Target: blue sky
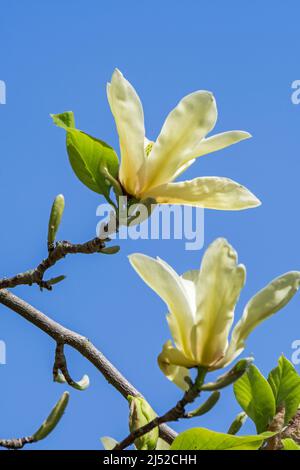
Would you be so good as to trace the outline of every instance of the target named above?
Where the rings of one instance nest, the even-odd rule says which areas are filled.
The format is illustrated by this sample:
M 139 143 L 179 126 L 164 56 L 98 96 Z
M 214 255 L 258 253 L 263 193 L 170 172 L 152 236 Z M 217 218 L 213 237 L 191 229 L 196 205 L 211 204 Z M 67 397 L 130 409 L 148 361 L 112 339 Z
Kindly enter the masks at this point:
M 63 193 L 66 199 L 66 210 L 60 232 L 60 239 L 84 241 L 94 236 L 97 219 L 95 212 L 101 198 L 84 187 L 72 173 L 66 155 L 63 132 L 52 124 L 48 114 L 73 109 L 79 127 L 118 148 L 117 136 L 105 93 L 105 85 L 117 66 L 136 87 L 144 104 L 148 137 L 155 138 L 167 114 L 183 95 L 198 89 L 207 89 L 215 94 L 219 110 L 219 118 L 215 131 L 242 129 L 252 133 L 252 139 L 199 160 L 185 175 L 190 178 L 203 175 L 227 176 L 247 186 L 264 202 L 259 209 L 240 212 L 205 211 L 205 247 L 218 236 L 225 236 L 238 251 L 240 260 L 247 266 L 248 278 L 236 312 L 238 318 L 247 300 L 274 277 L 287 271 L 300 269 L 299 232 L 300 169 L 299 150 L 299 131 L 300 107 L 291 103 L 291 83 L 299 77 L 298 50 L 300 5 L 297 1 L 283 2 L 274 0 L 243 2 L 233 0 L 144 1 L 53 0 L 48 2 L 3 0 L 1 4 L 0 36 L 1 52 L 0 80 L 5 80 L 7 88 L 7 105 L 0 105 L 0 188 L 1 206 L 0 277 L 7 276 L 34 266 L 46 255 L 46 235 L 49 209 L 56 194 Z M 138 277 L 129 265 L 127 255 L 135 251 L 163 257 L 180 272 L 199 266 L 202 252 L 185 251 L 183 241 L 124 241 L 118 255 L 111 257 L 98 255 L 69 257 L 53 268 L 53 274 L 66 274 L 68 278 L 51 292 L 41 292 L 35 287 L 18 287 L 15 292 L 59 322 L 89 337 L 146 396 L 158 412 L 163 412 L 179 398 L 180 391 L 165 379 L 156 364 L 156 358 L 169 334 L 166 322 L 164 304 Z M 13 437 L 32 433 L 64 390 L 65 386 L 52 383 L 54 344 L 48 337 L 12 312 L 0 306 L 0 338 L 7 344 L 7 365 L 0 365 L 1 396 L 0 415 L 0 437 Z M 119 439 L 127 433 L 127 404 L 87 361 L 68 348 L 67 353 L 70 370 L 75 379 L 88 372 L 92 384 L 85 393 L 72 390 L 69 408 L 60 425 L 48 439 L 31 447 L 37 449 L 100 449 L 100 436 L 109 435 Z M 296 297 L 284 310 L 257 329 L 248 340 L 245 355 L 254 353 L 257 365 L 265 374 L 273 367 L 282 352 L 291 357 L 291 342 L 300 337 L 299 316 L 300 297 Z M 215 410 L 204 419 L 195 419 L 194 424 L 225 432 L 238 409 L 231 390 L 226 390 Z M 183 430 L 188 423 L 177 423 L 174 428 Z M 253 432 L 250 422 L 244 432 Z

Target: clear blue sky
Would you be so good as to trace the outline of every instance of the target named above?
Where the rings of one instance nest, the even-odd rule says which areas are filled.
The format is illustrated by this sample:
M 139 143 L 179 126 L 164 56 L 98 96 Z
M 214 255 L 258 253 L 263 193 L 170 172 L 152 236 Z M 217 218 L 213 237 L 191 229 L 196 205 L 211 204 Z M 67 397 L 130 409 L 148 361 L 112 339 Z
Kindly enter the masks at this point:
M 282 2 L 277 0 L 242 2 L 234 0 L 138 1 L 54 0 L 50 2 L 3 0 L 0 9 L 1 79 L 7 84 L 7 105 L 0 105 L 0 192 L 1 202 L 0 277 L 11 275 L 36 265 L 46 253 L 46 233 L 49 209 L 55 194 L 64 193 L 66 200 L 66 211 L 59 238 L 84 241 L 94 236 L 97 219 L 95 213 L 100 198 L 82 185 L 72 173 L 66 155 L 63 132 L 52 124 L 48 114 L 72 109 L 75 113 L 79 127 L 101 138 L 117 148 L 118 142 L 113 120 L 106 100 L 105 85 L 115 67 L 120 68 L 137 89 L 144 104 L 148 137 L 155 138 L 166 115 L 182 96 L 197 89 L 209 89 L 215 94 L 220 109 L 216 131 L 243 129 L 253 133 L 253 139 L 201 159 L 186 173 L 187 177 L 206 175 L 228 176 L 249 187 L 264 203 L 260 208 L 237 213 L 210 211 L 205 212 L 205 246 L 218 236 L 225 236 L 239 252 L 240 259 L 248 268 L 248 280 L 236 312 L 238 317 L 249 297 L 277 275 L 300 267 L 299 232 L 300 169 L 299 138 L 300 106 L 291 104 L 291 82 L 300 78 L 298 54 L 300 5 L 297 1 Z M 59 322 L 88 336 L 149 399 L 158 412 L 164 411 L 179 398 L 179 390 L 166 380 L 156 365 L 156 358 L 169 334 L 165 318 L 165 307 L 161 300 L 144 285 L 129 265 L 127 255 L 135 251 L 162 256 L 180 272 L 199 266 L 202 252 L 184 251 L 184 241 L 124 241 L 118 256 L 77 256 L 68 258 L 55 267 L 53 274 L 67 274 L 67 280 L 50 292 L 41 292 L 35 287 L 19 287 L 15 292 Z M 12 312 L 0 306 L 0 338 L 7 343 L 7 365 L 0 367 L 1 396 L 0 415 L 0 437 L 12 437 L 31 434 L 66 387 L 52 382 L 54 344 L 48 337 Z M 97 371 L 75 352 L 67 350 L 70 371 L 76 379 L 88 372 L 92 386 L 85 392 L 71 391 L 70 406 L 61 424 L 48 439 L 32 447 L 36 449 L 98 449 L 100 436 L 109 435 L 119 439 L 127 433 L 127 404 Z M 292 341 L 300 337 L 299 322 L 300 298 L 296 297 L 283 311 L 258 329 L 249 339 L 245 355 L 255 353 L 256 365 L 266 373 L 271 369 L 282 351 L 290 358 Z M 228 389 L 213 412 L 205 419 L 194 420 L 194 424 L 225 432 L 239 407 L 234 403 L 232 392 Z M 183 430 L 188 423 L 178 423 L 176 429 Z M 250 423 L 244 431 L 254 431 Z

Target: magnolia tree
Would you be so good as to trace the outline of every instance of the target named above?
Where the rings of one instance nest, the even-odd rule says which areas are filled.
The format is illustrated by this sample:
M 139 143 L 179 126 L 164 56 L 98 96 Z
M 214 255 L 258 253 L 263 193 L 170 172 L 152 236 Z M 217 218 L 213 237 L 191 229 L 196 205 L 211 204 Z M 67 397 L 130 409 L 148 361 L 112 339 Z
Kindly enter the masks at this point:
M 215 99 L 209 91 L 196 91 L 183 98 L 168 116 L 156 141 L 146 139 L 142 103 L 132 86 L 117 69 L 107 87 L 108 102 L 115 120 L 120 142 L 120 162 L 114 149 L 104 142 L 76 128 L 73 112 L 52 115 L 54 123 L 65 130 L 67 151 L 72 168 L 81 182 L 91 190 L 103 196 L 111 206 L 111 218 L 101 228 L 97 237 L 81 244 L 75 244 L 68 241 L 55 241 L 64 210 L 64 196 L 58 195 L 53 204 L 49 220 L 47 257 L 35 268 L 0 281 L 0 302 L 36 326 L 53 339 L 56 344 L 53 371 L 53 379 L 81 391 L 89 387 L 89 379 L 86 375 L 78 382 L 73 380 L 68 370 L 64 349 L 65 345 L 72 347 L 93 364 L 127 401 L 129 406 L 129 432 L 121 442 L 109 437 L 102 437 L 103 448 L 121 450 L 134 445 L 137 450 L 171 449 L 239 449 L 300 450 L 300 378 L 292 364 L 283 356 L 266 379 L 254 365 L 252 357 L 236 359 L 242 354 L 249 334 L 263 321 L 282 309 L 293 297 L 300 285 L 300 271 L 290 271 L 274 279 L 249 300 L 240 319 L 233 328 L 235 308 L 246 279 L 246 268 L 238 262 L 237 253 L 227 240 L 220 238 L 211 243 L 203 256 L 199 270 L 191 270 L 179 276 L 166 261 L 137 253 L 130 255 L 129 261 L 136 272 L 152 290 L 163 299 L 167 308 L 167 317 L 171 338 L 165 342 L 158 357 L 158 365 L 165 376 L 178 387 L 178 402 L 166 405 L 167 412 L 159 416 L 142 395 L 87 338 L 62 326 L 8 290 L 22 284 L 37 285 L 41 289 L 50 290 L 65 277 L 46 278 L 46 271 L 69 254 L 84 253 L 116 254 L 120 248 L 111 244 L 111 237 L 122 225 L 131 226 L 149 217 L 158 204 L 175 204 L 222 210 L 242 210 L 258 206 L 260 202 L 248 189 L 231 179 L 220 177 L 199 177 L 189 181 L 174 182 L 200 156 L 222 149 L 250 137 L 249 133 L 242 131 L 229 131 L 206 137 L 216 124 L 217 112 Z M 223 388 L 232 386 L 241 411 L 228 428 L 227 434 L 193 426 L 193 419 L 209 412 L 217 404 Z M 69 394 L 65 392 L 41 427 L 32 436 L 0 440 L 1 447 L 16 449 L 45 438 L 58 424 L 68 404 Z M 255 423 L 257 434 L 237 436 L 247 416 Z M 179 435 L 167 424 L 181 419 L 190 421 L 191 427 Z M 220 369 L 220 376 L 215 380 L 210 379 L 210 373 Z

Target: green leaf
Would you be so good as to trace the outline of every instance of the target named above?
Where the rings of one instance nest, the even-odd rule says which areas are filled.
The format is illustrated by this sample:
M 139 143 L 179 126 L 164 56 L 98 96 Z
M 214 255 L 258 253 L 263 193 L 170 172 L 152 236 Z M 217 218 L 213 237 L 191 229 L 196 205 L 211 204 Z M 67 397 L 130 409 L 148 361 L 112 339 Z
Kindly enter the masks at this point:
M 43 439 L 48 436 L 48 435 L 57 425 L 63 415 L 68 403 L 69 399 L 69 393 L 65 391 L 56 404 L 47 418 L 43 423 L 36 433 L 33 435 L 33 439 L 35 442 Z
M 237 400 L 241 407 L 254 422 L 258 433 L 265 431 L 268 427 L 274 416 L 276 411 L 275 401 L 272 389 L 268 382 L 254 365 L 251 365 L 247 373 L 244 374 L 234 385 L 234 392 Z
M 104 142 L 84 132 L 74 128 L 74 118 L 73 113 L 68 112 L 56 115 L 52 115 L 53 120 L 56 125 L 65 129 L 67 133 L 66 144 L 70 163 L 74 172 L 80 181 L 91 190 L 97 193 L 102 194 L 107 198 L 109 194 L 112 184 L 106 174 L 107 171 L 112 178 L 117 179 L 118 175 L 119 165 L 118 157 L 113 148 Z
M 176 437 L 171 446 L 171 450 L 256 450 L 260 448 L 264 440 L 275 434 L 268 432 L 259 435 L 239 436 L 235 436 L 223 433 L 219 433 L 214 431 L 203 428 L 194 428 L 183 432 Z
M 282 355 L 278 361 L 278 366 L 271 371 L 268 378 L 268 381 L 272 389 L 275 399 L 277 410 L 280 406 L 284 406 L 285 410 L 285 418 L 284 423 L 287 424 L 295 415 L 298 409 L 300 402 L 300 377 L 291 362 Z
M 291 438 L 287 438 L 282 440 L 283 450 L 300 450 L 300 446 L 292 439 Z
M 54 123 L 59 127 L 61 127 L 65 129 L 71 128 L 75 128 L 75 119 L 74 114 L 72 111 L 68 111 L 63 113 L 57 114 L 53 114 L 49 115 L 52 117 Z

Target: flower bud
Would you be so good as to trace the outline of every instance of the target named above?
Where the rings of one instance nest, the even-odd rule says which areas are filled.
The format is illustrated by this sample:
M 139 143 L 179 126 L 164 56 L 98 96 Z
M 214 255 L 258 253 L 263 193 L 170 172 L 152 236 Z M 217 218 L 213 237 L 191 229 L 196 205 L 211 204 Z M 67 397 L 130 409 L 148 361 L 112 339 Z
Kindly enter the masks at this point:
M 50 250 L 55 240 L 56 234 L 58 230 L 62 217 L 64 211 L 65 203 L 64 196 L 60 193 L 55 199 L 53 203 L 49 220 L 48 231 L 48 247 Z
M 63 415 L 68 403 L 69 399 L 69 393 L 65 391 L 56 404 L 47 418 L 41 426 L 33 436 L 33 441 L 36 442 L 43 439 L 48 436 L 48 435 L 57 425 Z
M 240 412 L 242 413 L 239 413 L 231 424 L 227 432 L 227 434 L 229 434 L 233 435 L 237 434 L 247 419 L 247 414 L 244 412 Z
M 221 389 L 233 383 L 239 379 L 248 369 L 253 361 L 253 357 L 242 359 L 235 364 L 235 366 L 226 373 L 221 376 L 214 382 L 204 384 L 201 388 L 201 390 L 206 391 L 212 391 Z
M 144 398 L 139 397 L 127 396 L 130 405 L 129 426 L 131 433 L 152 421 L 156 416 L 155 412 L 153 410 Z M 140 437 L 135 440 L 135 445 L 138 450 L 154 450 L 156 446 L 159 434 L 158 426 L 146 434 Z

